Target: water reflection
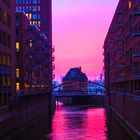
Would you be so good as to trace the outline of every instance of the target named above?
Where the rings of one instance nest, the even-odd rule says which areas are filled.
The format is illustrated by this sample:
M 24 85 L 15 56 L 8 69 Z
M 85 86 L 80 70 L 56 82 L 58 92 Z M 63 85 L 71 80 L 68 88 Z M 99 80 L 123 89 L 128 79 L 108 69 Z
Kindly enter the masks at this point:
M 52 123 L 52 129 L 50 134 L 44 137 L 47 137 L 44 139 L 55 140 L 132 140 L 128 134 L 124 131 L 113 117 L 109 115 L 107 115 L 106 110 L 103 108 L 83 107 L 63 107 L 62 105 L 58 105 L 56 110 L 54 116 Z
M 52 140 L 94 140 L 92 139 L 101 140 L 106 140 L 106 117 L 105 111 L 103 108 L 97 109 L 93 108 L 77 107 L 64 107 L 63 109 L 61 108 L 57 108 L 57 109 L 54 116 L 52 124 L 52 131 L 49 137 Z

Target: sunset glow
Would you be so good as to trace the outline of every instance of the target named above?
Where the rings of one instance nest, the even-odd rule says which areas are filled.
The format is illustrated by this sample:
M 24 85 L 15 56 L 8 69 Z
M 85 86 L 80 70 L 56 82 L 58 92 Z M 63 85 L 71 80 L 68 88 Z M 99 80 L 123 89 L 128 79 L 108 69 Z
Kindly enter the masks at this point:
M 77 67 L 81 66 L 82 67 L 82 71 L 86 73 L 89 78 L 89 79 L 93 79 L 97 78 L 100 73 L 102 72 L 103 66 L 103 49 L 102 49 L 105 37 L 115 10 L 115 8 L 118 2 L 118 0 L 105 0 L 105 4 L 103 0 L 53 0 L 53 44 L 55 47 L 55 57 L 56 55 L 55 63 L 56 67 L 55 70 L 56 80 L 60 80 L 60 76 L 64 76 L 67 71 L 72 67 Z

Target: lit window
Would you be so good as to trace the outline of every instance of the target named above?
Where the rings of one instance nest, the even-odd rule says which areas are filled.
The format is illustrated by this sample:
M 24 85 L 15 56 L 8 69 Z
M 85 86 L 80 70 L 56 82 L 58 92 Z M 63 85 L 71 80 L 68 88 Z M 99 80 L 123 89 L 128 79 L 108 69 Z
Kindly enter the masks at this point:
M 32 23 L 32 21 L 30 21 L 30 26 Z
M 32 17 L 33 19 L 37 19 L 37 14 L 33 14 Z
M 129 10 L 132 6 L 132 2 L 130 1 L 129 0 L 128 4 Z
M 30 12 L 29 17 L 30 18 L 32 18 L 32 14 Z
M 16 78 L 19 78 L 20 76 L 20 71 L 17 67 L 16 72 Z
M 38 21 L 38 25 L 40 28 L 40 21 Z
M 19 52 L 19 42 L 16 42 L 16 51 Z
M 33 6 L 33 11 L 37 11 L 37 6 Z
M 38 11 L 40 11 L 40 6 L 38 6 Z
M 38 19 L 40 19 L 40 14 L 38 14 Z
M 30 47 L 32 47 L 32 40 L 30 40 Z
M 37 21 L 33 21 L 33 24 L 36 25 L 37 25 Z
M 19 91 L 20 87 L 20 83 L 16 83 L 16 91 Z

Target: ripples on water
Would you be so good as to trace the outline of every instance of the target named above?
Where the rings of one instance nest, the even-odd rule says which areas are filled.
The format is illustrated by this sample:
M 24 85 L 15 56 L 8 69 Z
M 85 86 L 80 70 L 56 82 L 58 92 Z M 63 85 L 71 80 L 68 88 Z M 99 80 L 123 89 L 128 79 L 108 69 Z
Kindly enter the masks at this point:
M 49 139 L 54 140 L 106 140 L 106 130 L 107 132 L 106 123 L 106 116 L 105 109 L 103 108 L 97 108 L 87 107 L 89 108 L 81 107 L 68 107 L 58 106 L 53 118 L 52 125 L 52 130 L 50 134 L 48 135 Z

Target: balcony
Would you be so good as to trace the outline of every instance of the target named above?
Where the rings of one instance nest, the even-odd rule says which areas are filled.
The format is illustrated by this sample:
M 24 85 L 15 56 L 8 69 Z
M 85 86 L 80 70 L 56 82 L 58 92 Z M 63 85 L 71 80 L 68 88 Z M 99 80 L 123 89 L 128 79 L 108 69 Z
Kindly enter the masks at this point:
M 140 36 L 140 31 L 135 31 L 132 33 L 132 37 L 136 37 Z
M 116 51 L 117 54 L 126 54 L 124 52 L 123 45 L 121 48 L 121 46 L 117 48 Z
M 52 63 L 55 59 L 55 55 L 52 55 Z
M 116 12 L 116 14 L 123 14 L 124 13 L 122 9 L 117 9 Z
M 56 52 L 55 51 L 55 48 L 53 46 L 52 48 L 52 53 Z
M 132 16 L 140 16 L 140 11 L 134 11 L 132 14 Z
M 52 75 L 52 79 L 55 79 L 55 73 L 53 71 Z
M 116 27 L 120 28 L 118 27 L 123 28 L 124 26 L 124 24 L 122 23 L 118 23 L 117 22 Z
M 140 52 L 135 52 L 137 53 L 133 53 L 133 57 L 140 57 Z
M 118 77 L 117 78 L 117 82 L 124 81 L 125 79 L 126 78 L 120 76 Z
M 121 64 L 117 64 L 117 67 L 121 68 L 125 67 L 125 65 L 120 63 Z
M 140 72 L 136 72 L 138 73 L 133 73 L 133 77 L 136 78 L 140 78 Z
M 52 66 L 52 70 L 55 70 L 55 64 L 53 62 Z
M 122 41 L 120 40 L 125 41 L 124 37 L 122 36 L 120 36 L 116 38 L 116 41 Z

